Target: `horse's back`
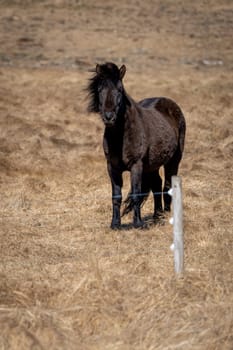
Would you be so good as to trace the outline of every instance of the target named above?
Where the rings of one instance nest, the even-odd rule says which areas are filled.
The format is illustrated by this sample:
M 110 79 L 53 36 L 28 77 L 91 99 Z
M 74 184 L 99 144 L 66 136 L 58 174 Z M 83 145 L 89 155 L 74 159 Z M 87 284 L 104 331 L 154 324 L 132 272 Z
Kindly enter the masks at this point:
M 156 98 L 158 97 L 154 97 L 152 98 L 147 98 L 140 101 L 139 100 L 139 105 L 144 108 L 153 108 L 157 105 L 156 104 L 160 99 L 160 97 Z
M 184 118 L 183 114 L 179 106 L 172 99 L 164 97 L 155 97 L 153 98 L 147 98 L 140 101 L 139 104 L 141 107 L 146 108 L 153 109 L 153 108 L 165 116 L 169 116 L 175 118 L 179 120 Z

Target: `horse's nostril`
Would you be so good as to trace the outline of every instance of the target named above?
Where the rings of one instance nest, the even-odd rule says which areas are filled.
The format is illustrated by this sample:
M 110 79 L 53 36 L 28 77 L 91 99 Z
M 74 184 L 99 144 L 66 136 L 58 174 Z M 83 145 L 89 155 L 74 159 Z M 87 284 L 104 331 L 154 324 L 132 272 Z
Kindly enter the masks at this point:
M 105 112 L 105 117 L 107 121 L 108 119 L 108 121 L 112 119 L 113 117 L 113 112 Z

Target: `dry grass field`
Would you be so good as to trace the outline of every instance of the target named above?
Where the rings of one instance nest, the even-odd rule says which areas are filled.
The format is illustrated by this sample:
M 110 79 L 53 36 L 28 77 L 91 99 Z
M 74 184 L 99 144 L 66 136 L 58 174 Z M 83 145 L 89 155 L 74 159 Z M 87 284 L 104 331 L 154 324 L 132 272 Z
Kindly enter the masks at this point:
M 233 4 L 227 0 L 193 1 L 81 0 L 8 1 L 0 0 L 0 240 L 1 248 L 0 271 L 0 350 L 12 349 L 151 350 L 233 350 L 233 237 L 232 232 L 233 208 L 233 35 Z M 132 219 L 130 215 L 124 218 L 122 231 L 110 231 L 111 209 L 111 190 L 102 149 L 103 124 L 97 115 L 87 115 L 84 89 L 95 65 L 106 61 L 127 65 L 125 88 L 135 100 L 153 96 L 166 96 L 174 99 L 183 109 L 187 122 L 187 134 L 185 152 L 180 169 L 183 184 L 185 237 L 185 275 L 178 280 L 174 274 L 172 253 L 169 248 L 172 241 L 172 229 L 167 216 L 163 225 L 151 225 L 148 230 L 133 229 L 130 225 Z M 150 197 L 143 208 L 143 217 L 152 215 L 152 200 Z M 124 196 L 129 191 L 128 175 L 125 174 Z

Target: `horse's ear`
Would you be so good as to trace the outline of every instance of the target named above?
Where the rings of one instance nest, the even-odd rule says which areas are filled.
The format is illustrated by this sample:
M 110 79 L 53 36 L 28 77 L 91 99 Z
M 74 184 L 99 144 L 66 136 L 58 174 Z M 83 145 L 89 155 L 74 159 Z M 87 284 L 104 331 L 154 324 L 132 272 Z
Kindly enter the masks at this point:
M 120 79 L 122 80 L 126 72 L 126 66 L 124 65 L 123 64 L 119 70 L 120 74 Z
M 101 73 L 101 67 L 98 63 L 96 66 L 96 73 L 99 74 Z

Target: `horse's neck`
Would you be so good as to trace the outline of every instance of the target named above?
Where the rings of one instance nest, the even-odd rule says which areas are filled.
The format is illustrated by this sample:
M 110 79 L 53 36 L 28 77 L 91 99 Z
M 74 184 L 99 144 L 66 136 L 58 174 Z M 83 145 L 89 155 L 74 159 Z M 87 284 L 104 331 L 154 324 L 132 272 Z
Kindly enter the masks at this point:
M 130 104 L 131 105 L 127 106 L 125 113 L 125 127 L 128 128 L 134 128 L 141 124 L 141 109 L 139 105 L 131 98 L 130 99 Z
M 108 128 L 105 129 L 105 136 L 108 140 L 113 142 L 117 141 L 119 144 L 127 132 L 134 129 L 140 122 L 139 117 L 139 110 L 137 109 L 140 109 L 137 104 L 129 95 L 125 94 L 125 100 L 121 108 L 120 109 L 116 124 L 114 127 Z
M 124 133 L 124 121 L 123 119 L 119 121 L 118 121 L 115 126 L 108 128 L 110 127 L 106 127 L 105 130 L 105 137 L 106 137 L 110 140 L 108 141 L 120 140 Z

